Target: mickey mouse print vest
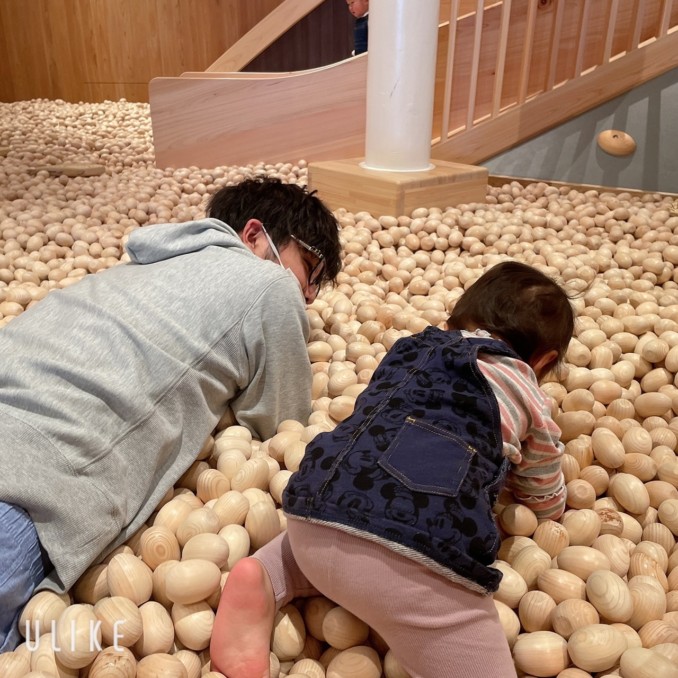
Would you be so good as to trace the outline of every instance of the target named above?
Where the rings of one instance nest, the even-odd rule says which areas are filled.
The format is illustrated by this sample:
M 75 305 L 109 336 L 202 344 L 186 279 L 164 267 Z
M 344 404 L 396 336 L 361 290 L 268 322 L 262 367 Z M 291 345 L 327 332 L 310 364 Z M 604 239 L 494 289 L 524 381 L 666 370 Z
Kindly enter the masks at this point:
M 397 341 L 381 362 L 368 386 L 357 399 L 353 414 L 329 432 L 319 434 L 308 446 L 299 470 L 291 476 L 283 496 L 283 509 L 292 517 L 329 525 L 378 542 L 425 564 L 440 573 L 484 594 L 497 590 L 502 574 L 490 566 L 495 559 L 500 540 L 492 510 L 510 464 L 503 456 L 499 409 L 494 393 L 477 365 L 478 352 L 518 357 L 503 341 L 462 336 L 461 332 L 430 327 L 420 333 Z

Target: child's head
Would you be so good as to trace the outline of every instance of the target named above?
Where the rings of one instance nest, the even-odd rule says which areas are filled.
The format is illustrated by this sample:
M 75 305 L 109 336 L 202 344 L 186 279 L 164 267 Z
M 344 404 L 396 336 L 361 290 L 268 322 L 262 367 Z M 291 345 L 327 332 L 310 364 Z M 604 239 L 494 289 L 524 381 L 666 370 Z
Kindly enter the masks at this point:
M 492 267 L 467 289 L 456 303 L 448 322 L 448 329 L 469 330 L 482 329 L 507 342 L 521 358 L 535 369 L 536 374 L 540 378 L 562 361 L 574 330 L 575 312 L 566 293 L 556 282 L 533 267 L 515 261 L 506 261 Z
M 363 16 L 368 12 L 369 8 L 369 0 L 346 0 L 350 12 L 355 18 L 359 18 Z

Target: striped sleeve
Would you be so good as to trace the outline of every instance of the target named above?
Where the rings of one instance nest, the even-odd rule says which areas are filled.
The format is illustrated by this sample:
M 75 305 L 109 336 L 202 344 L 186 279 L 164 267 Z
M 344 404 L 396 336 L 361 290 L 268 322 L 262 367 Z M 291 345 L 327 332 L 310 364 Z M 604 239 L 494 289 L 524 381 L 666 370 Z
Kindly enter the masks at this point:
M 481 354 L 478 364 L 481 371 L 491 386 L 498 401 L 501 419 L 504 453 L 512 463 L 507 480 L 507 487 L 518 501 L 530 508 L 539 519 L 557 520 L 565 509 L 566 491 L 561 465 L 561 459 L 564 448 L 559 439 L 560 431 L 552 418 L 548 397 L 541 391 L 532 368 L 522 361 L 509 357 Z

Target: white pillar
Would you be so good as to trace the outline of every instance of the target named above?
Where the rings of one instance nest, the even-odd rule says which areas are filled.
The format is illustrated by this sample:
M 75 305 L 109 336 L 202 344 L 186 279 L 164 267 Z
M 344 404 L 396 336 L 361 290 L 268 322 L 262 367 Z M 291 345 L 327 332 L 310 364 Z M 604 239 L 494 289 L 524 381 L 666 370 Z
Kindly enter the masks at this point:
M 396 171 L 425 171 L 434 166 L 430 163 L 435 72 L 440 0 L 371 0 L 369 10 L 366 137 L 363 168 Z

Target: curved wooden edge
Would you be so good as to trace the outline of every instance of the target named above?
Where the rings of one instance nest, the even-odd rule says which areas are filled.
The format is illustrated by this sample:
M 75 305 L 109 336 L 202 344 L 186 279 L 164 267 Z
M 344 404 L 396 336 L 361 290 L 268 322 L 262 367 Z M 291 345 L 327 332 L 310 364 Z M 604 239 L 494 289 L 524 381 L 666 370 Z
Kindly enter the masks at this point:
M 275 162 L 326 160 L 363 155 L 366 108 L 367 59 L 351 59 L 332 66 L 290 76 L 254 78 L 223 75 L 216 78 L 155 78 L 150 82 L 149 95 L 157 167 L 184 167 L 198 163 L 204 167 L 253 164 L 260 161 Z
M 230 72 L 209 72 L 191 71 L 185 72 L 180 75 L 181 78 L 210 78 L 214 79 L 223 78 L 233 79 L 244 78 L 258 79 L 267 78 L 291 77 L 316 72 L 320 72 L 335 67 L 339 64 L 349 61 L 367 58 L 367 53 L 363 53 L 331 64 L 314 68 L 297 71 L 265 72 L 246 71 Z

